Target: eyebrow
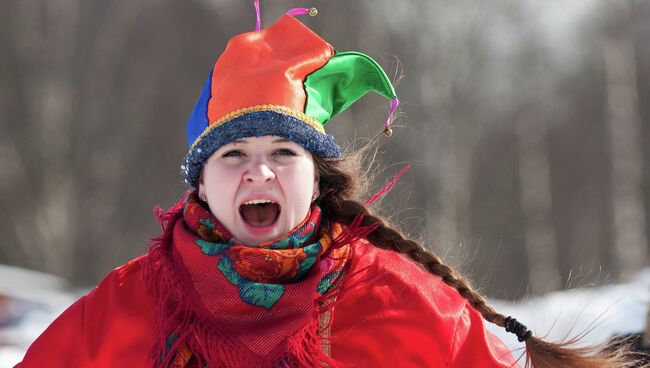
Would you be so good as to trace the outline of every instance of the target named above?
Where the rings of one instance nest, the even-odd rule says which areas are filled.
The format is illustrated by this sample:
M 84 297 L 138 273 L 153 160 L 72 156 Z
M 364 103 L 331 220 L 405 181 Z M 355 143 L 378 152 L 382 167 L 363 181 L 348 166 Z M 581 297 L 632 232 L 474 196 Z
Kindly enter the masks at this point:
M 273 139 L 272 143 L 282 143 L 291 142 L 293 141 L 283 138 L 278 138 L 274 140 Z M 232 141 L 232 144 L 247 144 L 248 142 L 246 140 L 242 139 L 236 139 Z

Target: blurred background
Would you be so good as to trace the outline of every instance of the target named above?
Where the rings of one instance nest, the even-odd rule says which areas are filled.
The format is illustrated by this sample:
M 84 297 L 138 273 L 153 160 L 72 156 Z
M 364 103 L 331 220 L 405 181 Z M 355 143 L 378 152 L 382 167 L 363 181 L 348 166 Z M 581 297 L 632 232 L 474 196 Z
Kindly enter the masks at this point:
M 263 27 L 271 24 L 292 6 L 318 7 L 318 17 L 299 17 L 338 50 L 361 50 L 377 60 L 395 81 L 403 76 L 397 88 L 402 104 L 394 136 L 379 139 L 381 152 L 374 190 L 410 162 L 414 165 L 382 202 L 382 211 L 407 232 L 422 241 L 471 278 L 487 296 L 512 300 L 569 288 L 628 280 L 649 265 L 650 141 L 650 2 L 641 0 L 596 1 L 442 0 L 261 0 Z M 145 252 L 148 240 L 161 232 L 151 208 L 171 206 L 184 191 L 178 168 L 186 152 L 185 124 L 210 69 L 231 36 L 255 29 L 253 0 L 102 0 L 1 0 L 0 9 L 0 263 L 53 274 L 74 287 L 91 287 L 112 269 Z M 389 104 L 383 97 L 368 95 L 328 126 L 330 132 L 349 147 L 381 133 Z

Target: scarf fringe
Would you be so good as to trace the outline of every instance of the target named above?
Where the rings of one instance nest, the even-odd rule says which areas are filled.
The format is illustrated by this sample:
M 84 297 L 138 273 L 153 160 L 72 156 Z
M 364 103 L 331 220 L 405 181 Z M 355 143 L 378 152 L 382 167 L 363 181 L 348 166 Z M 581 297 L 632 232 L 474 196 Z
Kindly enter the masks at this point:
M 328 367 L 332 368 L 339 367 L 338 363 L 323 351 L 323 344 L 330 345 L 329 338 L 323 337 L 322 334 L 324 329 L 330 326 L 330 324 L 322 326 L 321 323 L 320 315 L 317 315 L 308 326 L 298 333 L 293 336 L 288 340 L 288 344 L 292 353 L 292 363 L 296 363 L 299 367 Z M 291 367 L 291 364 L 287 364 L 286 367 Z
M 153 210 L 162 229 L 162 235 L 151 240 L 149 247 L 149 256 L 143 259 L 143 276 L 154 297 L 154 325 L 156 341 L 150 352 L 149 358 L 154 367 L 185 367 L 189 355 L 212 368 L 223 366 L 245 367 L 256 366 L 283 367 L 328 367 L 333 368 L 341 366 L 322 350 L 323 343 L 329 343 L 328 338 L 322 336 L 321 313 L 332 309 L 335 303 L 327 303 L 314 307 L 314 317 L 309 324 L 279 345 L 269 359 L 261 358 L 244 349 L 233 339 L 223 335 L 210 320 L 209 313 L 203 307 L 197 295 L 189 291 L 187 276 L 172 248 L 172 236 L 175 223 L 183 217 L 183 199 L 166 211 L 158 207 Z M 334 243 L 338 244 L 346 244 L 369 233 L 373 225 L 363 227 L 359 226 L 363 218 L 355 219 L 356 227 L 349 226 Z M 179 361 L 178 356 L 186 356 L 185 361 Z

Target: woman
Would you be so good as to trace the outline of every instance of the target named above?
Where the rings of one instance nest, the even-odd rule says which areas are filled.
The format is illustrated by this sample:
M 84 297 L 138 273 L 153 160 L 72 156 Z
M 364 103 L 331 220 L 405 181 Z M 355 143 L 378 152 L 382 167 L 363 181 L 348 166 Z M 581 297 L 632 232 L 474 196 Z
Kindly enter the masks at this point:
M 359 181 L 355 157 L 345 155 L 324 127 L 332 118 L 370 90 L 392 99 L 391 115 L 399 102 L 385 73 L 371 58 L 357 52 L 338 52 L 292 16 L 308 10 L 296 8 L 266 29 L 235 36 L 217 61 L 188 122 L 189 152 L 181 169 L 186 182 L 192 189 L 170 210 L 157 212 L 164 233 L 153 241 L 147 254 L 111 272 L 100 285 L 65 311 L 30 348 L 19 367 L 293 367 L 297 366 L 516 367 L 515 359 L 499 340 L 484 329 L 484 320 L 503 326 L 525 342 L 534 367 L 612 367 L 623 362 L 611 357 L 583 357 L 584 351 L 574 351 L 541 341 L 516 320 L 496 313 L 462 278 L 421 245 L 402 236 L 356 200 Z M 390 117 L 385 132 L 390 135 Z

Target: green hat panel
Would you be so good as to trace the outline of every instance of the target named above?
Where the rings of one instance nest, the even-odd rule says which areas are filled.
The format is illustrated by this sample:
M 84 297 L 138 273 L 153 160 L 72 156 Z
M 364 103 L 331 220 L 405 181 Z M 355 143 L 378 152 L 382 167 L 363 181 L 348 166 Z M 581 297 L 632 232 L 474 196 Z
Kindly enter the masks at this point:
M 359 52 L 338 52 L 322 67 L 307 76 L 304 83 L 307 99 L 304 113 L 320 121 L 323 125 L 367 93 L 373 91 L 389 99 L 396 99 L 396 93 L 388 77 L 381 67 L 371 57 Z

